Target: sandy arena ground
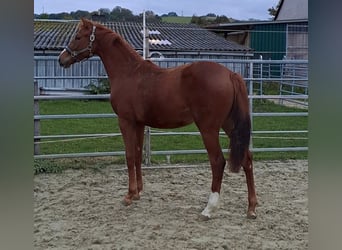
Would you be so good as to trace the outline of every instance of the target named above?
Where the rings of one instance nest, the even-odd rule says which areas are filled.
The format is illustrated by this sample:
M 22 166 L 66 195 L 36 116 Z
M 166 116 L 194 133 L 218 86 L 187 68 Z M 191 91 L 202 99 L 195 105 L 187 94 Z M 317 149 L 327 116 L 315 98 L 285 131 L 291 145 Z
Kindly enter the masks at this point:
M 254 162 L 256 187 L 259 204 L 256 211 L 258 216 L 255 220 L 246 219 L 247 199 L 247 189 L 243 170 L 239 174 L 225 173 L 221 193 L 220 208 L 210 220 L 203 220 L 200 214 L 207 203 L 211 182 L 211 171 L 208 165 L 193 167 L 150 169 L 144 169 L 144 190 L 140 199 L 127 208 L 121 202 L 127 190 L 127 172 L 124 166 L 111 166 L 98 170 L 68 170 L 60 174 L 42 174 L 34 176 L 34 249 L 178 249 L 292 249 L 308 249 L 308 164 L 306 160 Z

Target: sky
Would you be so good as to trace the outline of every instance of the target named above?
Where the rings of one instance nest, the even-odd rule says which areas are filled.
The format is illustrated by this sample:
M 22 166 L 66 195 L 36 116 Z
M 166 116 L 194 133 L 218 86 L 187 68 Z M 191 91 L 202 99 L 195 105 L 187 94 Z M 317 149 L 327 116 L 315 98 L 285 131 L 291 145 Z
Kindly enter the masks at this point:
M 151 10 L 156 14 L 160 15 L 169 13 L 170 12 L 176 12 L 178 16 L 191 16 L 195 15 L 199 16 L 211 13 L 218 15 L 224 15 L 228 17 L 240 20 L 256 19 L 261 20 L 268 20 L 272 17 L 268 13 L 268 8 L 275 7 L 280 0 L 81 0 L 34 0 L 34 14 L 70 12 L 79 10 L 83 10 L 91 12 L 96 11 L 101 8 L 107 8 L 111 11 L 115 6 L 120 6 L 124 8 L 129 9 L 136 15 L 143 12 L 143 10 Z

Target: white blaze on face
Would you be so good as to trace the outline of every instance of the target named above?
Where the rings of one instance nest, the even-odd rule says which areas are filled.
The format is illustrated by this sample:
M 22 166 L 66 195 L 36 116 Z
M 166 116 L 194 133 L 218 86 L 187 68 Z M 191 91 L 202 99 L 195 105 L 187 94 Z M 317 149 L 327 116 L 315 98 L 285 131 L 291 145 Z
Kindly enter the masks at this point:
M 59 56 L 63 54 L 66 50 L 67 49 L 63 49 L 60 53 Z
M 209 218 L 212 216 L 212 212 L 216 210 L 218 208 L 219 202 L 219 193 L 217 192 L 213 192 L 215 193 L 211 193 L 209 197 L 208 203 L 206 207 L 202 212 L 201 214 Z

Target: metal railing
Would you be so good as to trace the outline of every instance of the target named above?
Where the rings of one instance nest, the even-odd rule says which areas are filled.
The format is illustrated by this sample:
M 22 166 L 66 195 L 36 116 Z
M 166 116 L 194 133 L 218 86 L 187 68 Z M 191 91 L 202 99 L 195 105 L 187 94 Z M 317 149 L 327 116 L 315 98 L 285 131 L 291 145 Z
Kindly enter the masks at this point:
M 306 101 L 308 98 L 308 94 L 293 93 L 274 95 L 265 95 L 260 88 L 255 89 L 255 85 L 259 86 L 269 82 L 276 82 L 281 83 L 285 81 L 296 83 L 297 81 L 304 82 L 308 85 L 307 75 L 291 77 L 286 78 L 281 75 L 282 69 L 286 65 L 307 65 L 307 61 L 303 60 L 291 61 L 276 60 L 278 61 L 250 60 L 213 60 L 226 66 L 233 70 L 242 74 L 248 86 L 252 124 L 254 117 L 266 116 L 270 117 L 283 116 L 308 116 L 306 109 L 302 112 L 274 112 L 270 113 L 266 112 L 253 112 L 253 100 L 260 99 L 277 100 L 297 100 Z M 35 83 L 35 97 L 34 95 L 35 111 L 34 119 L 35 127 L 35 133 L 34 137 L 35 147 L 34 159 L 60 158 L 77 157 L 108 156 L 121 156 L 125 154 L 124 151 L 98 152 L 76 153 L 50 154 L 41 154 L 39 145 L 47 139 L 70 139 L 121 136 L 121 133 L 106 133 L 59 135 L 40 135 L 40 120 L 68 119 L 107 118 L 115 118 L 116 114 L 111 113 L 103 114 L 67 114 L 43 115 L 39 113 L 39 100 L 90 100 L 108 99 L 110 95 L 87 95 L 43 96 L 39 95 L 39 87 L 36 80 Z M 150 146 L 145 143 L 144 152 L 145 164 L 150 165 L 152 155 L 164 155 L 168 156 L 178 154 L 202 154 L 206 153 L 206 149 L 196 149 L 152 151 Z M 150 142 L 150 137 L 157 136 L 188 135 L 199 135 L 199 131 L 187 132 L 167 132 L 155 130 L 145 130 L 145 136 L 148 137 L 145 141 Z M 251 142 L 251 150 L 255 152 L 303 151 L 308 151 L 308 146 L 294 147 L 260 148 L 254 147 Z M 307 133 L 307 130 L 268 131 L 252 131 L 252 143 L 255 136 L 266 134 L 288 134 Z M 165 67 L 170 67 L 169 62 L 173 62 L 176 66 L 194 61 L 193 59 L 171 59 L 165 58 L 163 59 L 154 59 L 154 62 L 161 65 L 163 62 Z M 46 79 L 58 78 L 58 76 L 35 77 L 35 80 Z M 267 73 L 261 71 L 261 74 L 256 74 L 257 69 L 268 68 Z M 77 79 L 77 76 L 65 76 L 60 79 L 73 78 Z M 87 76 L 86 79 L 98 79 L 98 76 Z M 223 152 L 228 152 L 228 149 L 223 149 Z

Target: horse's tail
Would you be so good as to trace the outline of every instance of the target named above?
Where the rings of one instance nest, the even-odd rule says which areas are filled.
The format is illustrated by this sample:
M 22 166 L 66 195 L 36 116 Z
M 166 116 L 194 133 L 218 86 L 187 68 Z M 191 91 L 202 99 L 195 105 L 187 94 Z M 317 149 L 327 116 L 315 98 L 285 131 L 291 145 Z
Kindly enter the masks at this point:
M 234 87 L 234 101 L 232 109 L 232 114 L 231 118 L 234 124 L 233 130 L 231 131 L 230 138 L 230 157 L 229 155 L 230 170 L 233 172 L 239 172 L 246 152 L 249 148 L 251 132 L 251 122 L 249 108 L 248 94 L 246 85 L 244 81 L 241 76 L 233 72 L 230 77 Z

